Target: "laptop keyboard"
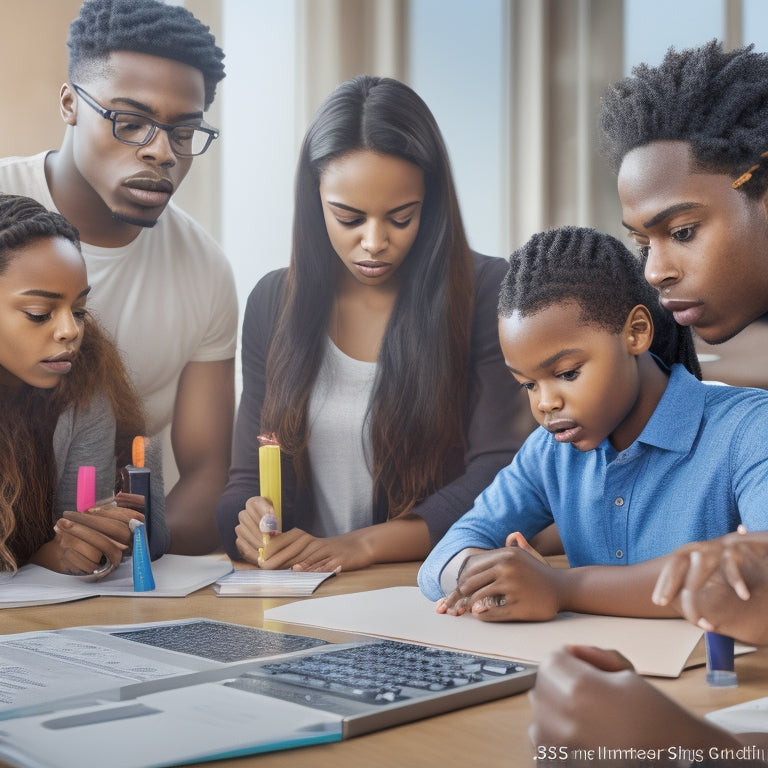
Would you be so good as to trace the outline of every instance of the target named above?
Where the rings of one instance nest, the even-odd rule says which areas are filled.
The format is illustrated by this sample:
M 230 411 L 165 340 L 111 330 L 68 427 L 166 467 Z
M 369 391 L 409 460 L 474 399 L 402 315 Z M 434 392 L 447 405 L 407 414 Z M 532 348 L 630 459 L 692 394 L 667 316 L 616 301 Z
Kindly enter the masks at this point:
M 303 650 L 326 644 L 323 640 L 302 636 L 275 632 L 232 623 L 201 620 L 192 622 L 157 626 L 121 632 L 110 632 L 113 636 L 156 647 L 225 663 Z
M 299 657 L 259 664 L 258 671 L 244 674 L 225 684 L 245 690 L 261 691 L 264 678 L 312 690 L 326 692 L 371 704 L 388 704 L 491 680 L 527 673 L 532 668 L 518 662 L 474 655 L 461 652 L 394 641 L 381 641 L 362 644 L 333 651 L 305 654 Z

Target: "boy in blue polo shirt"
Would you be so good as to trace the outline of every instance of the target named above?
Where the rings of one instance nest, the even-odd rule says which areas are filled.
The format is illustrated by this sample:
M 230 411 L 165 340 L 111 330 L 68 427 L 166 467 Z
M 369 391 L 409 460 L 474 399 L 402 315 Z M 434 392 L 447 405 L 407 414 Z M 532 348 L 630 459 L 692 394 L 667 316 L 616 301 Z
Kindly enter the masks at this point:
M 665 555 L 680 545 L 733 532 L 741 522 L 750 530 L 768 529 L 765 500 L 768 492 L 768 392 L 702 384 L 690 334 L 660 307 L 656 293 L 644 280 L 641 263 L 616 239 L 588 229 L 564 228 L 536 235 L 511 257 L 499 304 L 501 346 L 510 372 L 528 392 L 532 411 L 541 427 L 530 436 L 519 453 L 435 547 L 419 571 L 419 585 L 429 599 L 442 598 L 437 611 L 458 614 L 469 610 L 484 620 L 547 620 L 561 610 L 631 616 L 673 616 L 671 607 L 653 605 L 651 594 Z M 553 569 L 529 556 L 523 548 L 503 546 L 510 532 L 531 536 L 556 522 L 571 569 Z

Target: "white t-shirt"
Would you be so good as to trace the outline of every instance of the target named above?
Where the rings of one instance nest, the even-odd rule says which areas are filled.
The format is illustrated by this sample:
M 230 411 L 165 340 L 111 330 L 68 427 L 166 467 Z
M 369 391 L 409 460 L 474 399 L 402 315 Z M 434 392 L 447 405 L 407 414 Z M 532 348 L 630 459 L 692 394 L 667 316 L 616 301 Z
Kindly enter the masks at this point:
M 171 422 L 179 375 L 187 363 L 193 361 L 207 362 L 230 359 L 235 356 L 238 318 L 237 299 L 232 268 L 218 245 L 191 217 L 171 201 L 153 228 L 143 228 L 133 242 L 120 248 L 104 248 L 81 243 L 92 290 L 88 298 L 88 309 L 114 339 L 148 412 L 148 435 L 156 434 Z M 33 156 L 0 159 L 0 191 L 32 197 L 51 210 L 57 211 L 46 182 L 44 168 L 46 152 Z

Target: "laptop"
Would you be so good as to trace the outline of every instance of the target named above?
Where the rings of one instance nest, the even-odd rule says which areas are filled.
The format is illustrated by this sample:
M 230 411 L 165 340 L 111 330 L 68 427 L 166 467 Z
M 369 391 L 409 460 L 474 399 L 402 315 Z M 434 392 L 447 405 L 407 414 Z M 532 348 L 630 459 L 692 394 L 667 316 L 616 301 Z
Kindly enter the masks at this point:
M 222 622 L 196 620 L 107 629 L 111 642 L 170 659 L 187 655 L 210 659 L 209 668 L 127 684 L 41 710 L 20 710 L 0 722 L 0 757 L 12 765 L 54 768 L 103 768 L 107 755 L 110 768 L 157 768 L 336 741 L 529 690 L 535 680 L 535 665 L 430 646 L 361 636 L 352 642 L 337 643 Z

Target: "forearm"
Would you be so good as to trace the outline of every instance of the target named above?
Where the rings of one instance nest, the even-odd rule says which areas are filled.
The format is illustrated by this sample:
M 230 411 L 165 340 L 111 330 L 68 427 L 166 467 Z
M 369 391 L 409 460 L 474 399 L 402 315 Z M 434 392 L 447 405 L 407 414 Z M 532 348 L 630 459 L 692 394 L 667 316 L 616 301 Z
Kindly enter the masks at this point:
M 391 520 L 384 523 L 360 529 L 347 535 L 353 537 L 365 551 L 367 560 L 371 563 L 401 562 L 423 560 L 430 551 L 430 538 L 428 526 L 424 520 L 417 516 L 408 516 Z
M 217 502 L 226 482 L 226 473 L 221 466 L 214 466 L 183 474 L 167 496 L 165 508 L 167 525 L 171 539 L 170 552 L 177 554 L 196 555 L 209 553 L 220 546 L 220 541 L 215 512 Z
M 678 616 L 676 612 L 668 606 L 656 606 L 651 599 L 656 581 L 664 562 L 664 558 L 657 558 L 649 561 L 628 566 L 587 566 L 568 569 L 552 569 L 551 576 L 555 581 L 559 600 L 560 610 L 605 615 L 652 618 Z

